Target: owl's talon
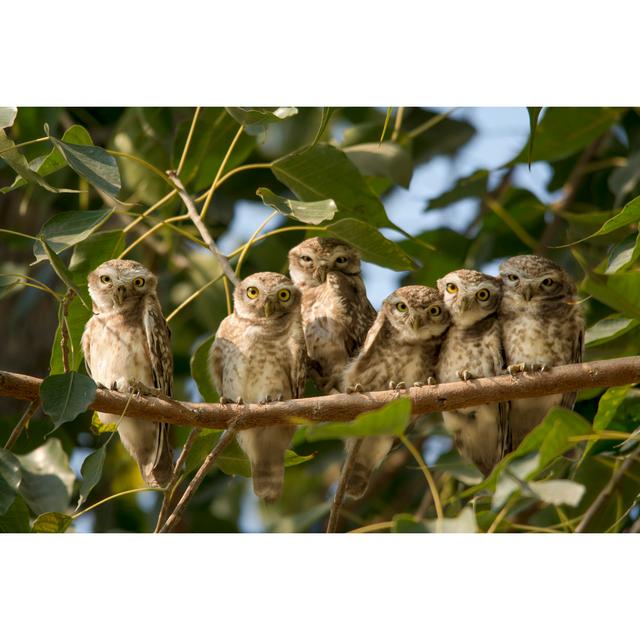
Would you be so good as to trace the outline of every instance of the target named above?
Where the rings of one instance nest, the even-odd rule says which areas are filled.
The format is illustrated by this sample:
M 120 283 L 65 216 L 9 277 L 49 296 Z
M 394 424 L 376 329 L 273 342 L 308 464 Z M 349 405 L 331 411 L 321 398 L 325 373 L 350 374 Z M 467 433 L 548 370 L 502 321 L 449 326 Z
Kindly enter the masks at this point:
M 437 381 L 435 377 L 431 376 L 429 376 L 427 380 L 427 385 L 432 386 L 437 385 Z
M 388 389 L 391 390 L 395 390 L 396 386 L 394 381 L 392 379 L 388 384 Z
M 403 381 L 401 381 L 397 383 L 395 387 L 395 390 L 402 390 L 406 389 L 406 383 Z
M 462 369 L 457 371 L 457 375 L 461 380 L 466 382 L 467 381 L 471 380 L 474 376 L 473 375 L 469 370 L 465 369 Z
M 232 404 L 233 402 L 234 401 L 230 398 L 225 396 L 220 396 L 219 399 L 219 403 L 222 404 Z
M 282 393 L 280 393 L 276 395 L 274 399 L 275 402 L 281 402 L 285 399 L 284 398 Z
M 273 400 L 273 398 L 269 395 L 266 396 L 266 397 L 259 401 L 259 404 L 264 405 L 272 402 Z
M 515 377 L 516 374 L 524 372 L 526 369 L 526 364 L 524 363 L 518 363 L 516 364 L 510 365 L 507 367 L 507 371 L 510 375 Z
M 425 386 L 425 383 L 421 381 L 415 381 L 412 386 L 416 388 L 420 387 Z

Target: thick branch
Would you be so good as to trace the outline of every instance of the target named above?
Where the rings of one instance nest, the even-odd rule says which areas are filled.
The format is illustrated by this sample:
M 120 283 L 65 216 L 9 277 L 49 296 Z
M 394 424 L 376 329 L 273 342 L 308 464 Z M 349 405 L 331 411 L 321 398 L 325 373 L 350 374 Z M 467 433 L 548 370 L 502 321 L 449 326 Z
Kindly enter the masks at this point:
M 206 428 L 225 428 L 233 424 L 239 429 L 285 424 L 293 418 L 303 418 L 314 422 L 351 420 L 361 413 L 377 409 L 398 397 L 398 391 L 385 391 L 362 394 L 337 394 L 259 405 L 255 404 L 245 405 L 178 402 L 174 400 L 149 396 L 134 396 L 98 388 L 95 401 L 89 407 L 97 411 L 119 415 L 126 411 L 126 415 L 179 425 Z M 508 375 L 408 389 L 403 395 L 412 399 L 414 415 L 458 409 L 482 404 L 565 393 L 585 388 L 612 387 L 640 382 L 640 355 L 639 356 L 560 366 L 544 373 Z M 0 395 L 27 400 L 38 399 L 41 379 L 19 374 L 0 371 Z

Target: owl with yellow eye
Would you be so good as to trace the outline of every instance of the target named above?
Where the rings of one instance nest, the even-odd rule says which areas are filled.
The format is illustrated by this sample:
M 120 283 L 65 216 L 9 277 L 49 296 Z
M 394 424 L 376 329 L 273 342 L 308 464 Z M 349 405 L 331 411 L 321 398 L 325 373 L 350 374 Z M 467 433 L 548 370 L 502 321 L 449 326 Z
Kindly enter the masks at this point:
M 438 288 L 444 298 L 444 303 L 451 316 L 452 325 L 446 335 L 438 360 L 437 377 L 439 383 L 500 375 L 504 372 L 505 365 L 501 329 L 498 318 L 502 294 L 502 280 L 474 270 L 462 269 L 449 273 L 438 281 Z M 508 425 L 508 403 L 484 405 L 443 413 L 443 419 L 446 427 L 452 434 L 461 454 L 475 464 L 484 474 L 488 474 L 510 448 L 510 435 Z
M 307 357 L 300 311 L 301 293 L 288 278 L 278 273 L 262 272 L 245 278 L 234 291 L 234 312 L 221 321 L 209 357 L 211 376 L 220 396 L 220 403 L 266 403 L 303 397 L 306 378 Z M 281 493 L 284 480 L 284 455 L 296 427 L 284 425 L 265 428 L 255 428 L 242 431 L 237 435 L 238 442 L 250 460 L 254 491 L 257 496 L 268 501 L 276 499 Z

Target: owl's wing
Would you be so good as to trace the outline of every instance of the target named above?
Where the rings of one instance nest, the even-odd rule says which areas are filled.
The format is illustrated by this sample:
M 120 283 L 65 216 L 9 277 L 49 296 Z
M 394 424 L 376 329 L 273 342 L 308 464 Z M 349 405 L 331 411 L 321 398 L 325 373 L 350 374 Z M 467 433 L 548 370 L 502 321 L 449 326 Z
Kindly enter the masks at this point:
M 584 330 L 581 328 L 572 346 L 572 351 L 570 363 L 581 363 L 583 358 L 584 342 Z M 574 406 L 577 393 L 574 392 L 563 394 L 560 406 L 572 410 Z
M 376 312 L 367 297 L 364 288 L 364 283 L 356 291 L 356 298 L 351 310 L 351 322 L 348 327 L 346 338 L 346 346 L 350 357 L 356 356 L 366 339 L 369 331 L 376 319 Z
M 229 366 L 227 371 L 225 371 L 225 363 L 232 363 L 237 356 L 233 346 L 237 337 L 237 332 L 234 326 L 234 316 L 227 316 L 220 324 L 216 333 L 215 339 L 212 345 L 209 356 L 210 368 L 213 383 L 220 396 L 233 392 L 229 388 L 225 389 L 225 384 L 232 387 L 236 386 L 234 378 L 238 375 L 237 368 L 233 366 Z
M 89 376 L 89 377 L 93 377 L 91 372 L 90 349 L 90 336 L 93 319 L 93 317 L 86 323 L 84 331 L 82 335 L 81 342 L 85 364 L 85 367 Z
M 509 416 L 511 406 L 510 402 L 498 403 L 498 445 L 501 449 L 498 456 L 497 461 L 501 460 L 503 457 L 512 451 L 512 431 L 510 423 Z M 495 359 L 495 365 L 494 376 L 498 376 L 505 373 L 506 361 L 506 355 L 501 335 L 499 331 L 499 349 Z
M 153 377 L 154 387 L 167 396 L 172 396 L 173 376 L 173 362 L 170 339 L 170 332 L 158 302 L 154 297 L 146 296 L 144 314 L 143 319 Z

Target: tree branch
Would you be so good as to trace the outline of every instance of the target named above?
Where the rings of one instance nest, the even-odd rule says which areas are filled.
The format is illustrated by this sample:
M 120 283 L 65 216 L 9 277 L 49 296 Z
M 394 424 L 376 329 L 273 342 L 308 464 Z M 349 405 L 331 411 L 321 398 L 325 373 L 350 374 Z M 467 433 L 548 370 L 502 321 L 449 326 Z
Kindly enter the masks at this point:
M 207 228 L 205 223 L 201 218 L 191 197 L 186 191 L 184 186 L 174 171 L 168 171 L 167 174 L 170 180 L 175 186 L 179 195 L 187 209 L 188 216 L 196 227 L 201 236 L 216 259 L 225 275 L 235 287 L 239 284 L 239 280 L 227 259 L 219 250 Z
M 204 428 L 225 428 L 233 424 L 240 430 L 253 427 L 265 427 L 286 424 L 292 420 L 301 418 L 314 422 L 351 420 L 363 412 L 378 409 L 398 397 L 398 391 L 384 391 L 361 394 L 337 394 L 271 403 L 265 405 L 253 404 L 243 405 L 181 402 L 172 399 L 132 395 L 98 388 L 95 401 L 88 407 L 99 412 L 145 418 L 152 421 Z M 613 387 L 640 382 L 640 356 L 629 357 L 560 366 L 544 373 L 508 375 L 408 389 L 403 395 L 412 399 L 414 415 L 453 410 L 490 403 L 504 402 L 515 399 L 561 394 L 585 388 Z M 0 396 L 29 400 L 38 399 L 41 379 L 16 373 L 0 371 Z

